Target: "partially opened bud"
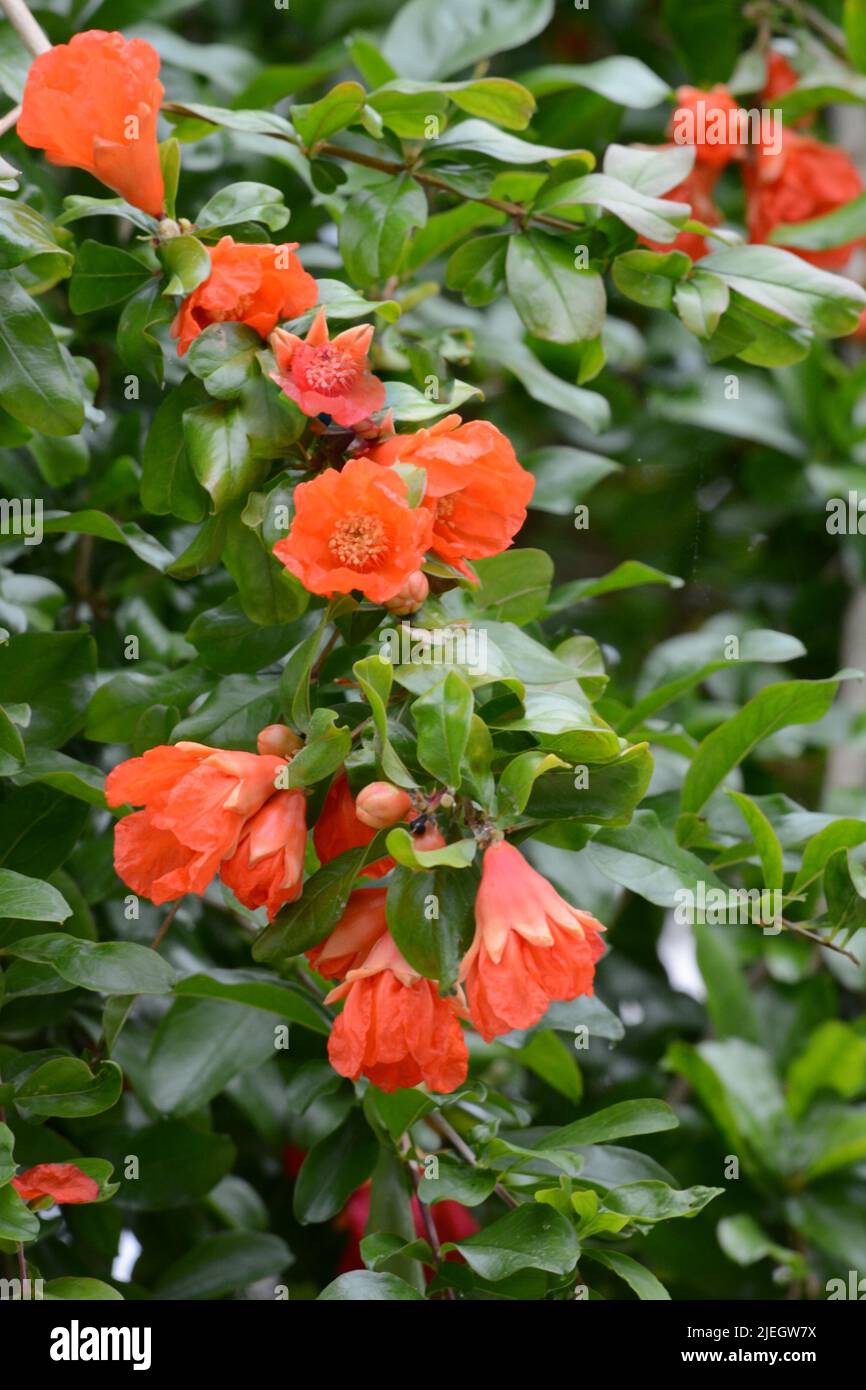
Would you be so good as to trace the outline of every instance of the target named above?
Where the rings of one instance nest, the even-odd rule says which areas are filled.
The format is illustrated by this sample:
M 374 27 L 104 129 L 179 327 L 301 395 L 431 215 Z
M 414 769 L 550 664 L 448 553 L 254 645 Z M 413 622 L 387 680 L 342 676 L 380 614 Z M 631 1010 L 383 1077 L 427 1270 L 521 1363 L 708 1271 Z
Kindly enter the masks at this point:
M 382 829 L 391 827 L 403 820 L 412 808 L 412 804 L 407 792 L 387 782 L 375 782 L 364 788 L 357 796 L 355 806 L 355 814 L 363 823 L 375 829 Z
M 410 575 L 401 589 L 396 595 L 385 603 L 386 609 L 396 615 L 401 616 L 413 613 L 425 602 L 429 592 L 429 583 L 422 571 L 416 570 Z
M 284 724 L 273 724 L 262 729 L 257 738 L 257 748 L 260 755 L 269 755 L 284 758 L 289 758 L 299 751 L 303 744 L 302 739 Z

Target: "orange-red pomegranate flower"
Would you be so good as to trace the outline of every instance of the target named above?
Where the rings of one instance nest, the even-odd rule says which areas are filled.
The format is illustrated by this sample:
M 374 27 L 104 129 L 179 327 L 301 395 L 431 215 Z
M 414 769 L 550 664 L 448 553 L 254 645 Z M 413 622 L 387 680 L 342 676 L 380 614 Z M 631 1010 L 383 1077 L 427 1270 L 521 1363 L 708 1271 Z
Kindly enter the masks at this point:
M 178 354 L 183 356 L 192 342 L 210 324 L 221 322 L 244 323 L 266 339 L 281 320 L 296 318 L 316 305 L 318 294 L 317 284 L 293 253 L 300 243 L 286 243 L 281 245 L 236 243 L 231 236 L 225 236 L 209 251 L 211 270 L 209 277 L 184 300 L 172 326 L 172 335 L 179 339 Z
M 738 120 L 733 115 L 739 111 L 739 104 L 723 85 L 716 85 L 709 92 L 685 85 L 677 90 L 677 105 L 670 123 L 668 132 L 678 145 L 694 145 L 696 149 L 696 162 L 712 166 L 720 170 L 733 159 L 741 159 L 744 154 Z
M 534 489 L 534 477 L 519 464 L 510 441 L 494 425 L 484 421 L 464 422 L 455 414 L 413 434 L 398 435 L 371 450 L 369 457 L 379 465 L 412 464 L 427 471 L 424 504 L 433 517 L 432 549 L 444 560 L 466 571 L 464 561 L 489 557 L 506 550 L 526 519 L 526 508 Z
M 594 964 L 604 950 L 599 934 L 604 929 L 594 917 L 569 905 L 540 873 L 531 867 L 516 848 L 501 840 L 487 848 L 484 857 L 481 883 L 476 901 L 476 935 L 461 968 L 461 979 L 465 980 L 471 1020 L 487 1042 L 509 1031 L 531 1027 L 541 1019 L 552 1000 L 570 1000 L 582 994 L 593 994 Z
M 306 835 L 306 798 L 301 790 L 279 790 L 247 822 L 234 854 L 221 864 L 220 873 L 221 881 L 231 889 L 242 904 L 251 910 L 264 906 L 270 922 L 284 904 L 297 900 L 302 893 Z
M 432 535 L 432 516 L 425 507 L 409 508 L 406 484 L 398 474 L 381 469 L 365 457 L 350 460 L 341 472 L 331 469 L 294 489 L 295 514 L 289 535 L 274 546 L 274 554 L 313 594 L 330 595 L 358 590 L 374 603 L 383 603 L 401 590 L 409 575 L 419 568 Z
M 285 330 L 277 329 L 270 338 L 279 370 L 272 377 L 307 416 L 329 415 L 340 426 L 351 427 L 383 408 L 385 401 L 385 386 L 369 369 L 368 354 L 374 331 L 371 325 L 353 326 L 330 340 L 325 311 L 321 309 L 304 340 Z
M 12 1178 L 11 1184 L 25 1202 L 40 1201 L 45 1198 L 50 1198 L 57 1204 L 82 1204 L 96 1201 L 99 1195 L 99 1186 L 97 1182 L 72 1163 L 45 1163 L 33 1167 Z
M 164 89 L 158 78 L 160 59 L 155 49 L 142 39 L 126 40 L 121 33 L 93 30 L 73 36 L 69 44 L 60 44 L 36 57 L 28 72 L 17 131 L 24 144 L 44 150 L 50 163 L 86 170 L 131 204 L 156 217 L 163 215 L 164 187 L 157 141 L 157 122 Z
M 766 83 L 760 97 L 762 106 L 769 106 L 778 98 L 797 86 L 800 80 L 800 76 L 787 60 L 784 55 L 774 49 L 768 54 Z
M 342 918 L 327 939 L 306 953 L 309 963 L 319 974 L 329 979 L 344 980 L 349 971 L 360 967 L 373 947 L 387 931 L 385 909 L 387 889 L 359 889 L 351 894 Z
M 115 870 L 133 891 L 158 905 L 189 892 L 202 894 L 216 874 L 222 861 L 233 856 L 248 822 L 275 793 L 275 775 L 285 760 L 241 751 L 220 751 L 198 743 L 183 742 L 151 748 L 142 756 L 124 761 L 106 777 L 105 794 L 110 807 L 130 804 L 145 807 L 120 820 L 115 827 Z
M 321 811 L 313 831 L 313 842 L 320 863 L 324 865 L 345 852 L 371 843 L 377 833 L 374 829 L 360 821 L 355 812 L 355 799 L 352 793 L 345 773 L 340 773 L 331 784 Z M 367 876 L 377 878 L 387 874 L 394 866 L 394 860 L 388 856 L 367 865 L 363 872 Z
M 825 215 L 863 193 L 863 181 L 855 165 L 844 151 L 785 127 L 780 153 L 774 155 L 768 146 L 761 147 L 744 169 L 750 242 L 765 242 L 775 228 Z M 786 248 L 815 265 L 830 270 L 844 267 L 856 247 L 863 244 L 866 239 L 860 238 L 842 246 L 822 251 L 799 250 L 795 247 Z
M 414 1087 L 422 1082 L 435 1092 L 448 1093 L 463 1083 L 468 1072 L 468 1052 L 458 1017 L 458 1001 L 440 997 L 435 983 L 419 975 L 405 960 L 387 931 L 377 941 L 361 966 L 349 971 L 345 981 L 326 997 L 326 1004 L 345 997 L 345 1007 L 333 1025 L 327 1051 L 334 1070 L 355 1081 L 363 1074 L 383 1091 Z

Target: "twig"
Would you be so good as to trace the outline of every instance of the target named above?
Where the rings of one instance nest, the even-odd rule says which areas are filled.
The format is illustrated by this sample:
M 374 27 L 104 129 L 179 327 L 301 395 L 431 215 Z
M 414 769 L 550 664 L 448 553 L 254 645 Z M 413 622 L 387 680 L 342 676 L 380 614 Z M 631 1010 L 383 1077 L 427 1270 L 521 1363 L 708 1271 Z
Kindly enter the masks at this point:
M 4 116 L 0 120 L 0 136 L 5 134 L 16 125 L 22 111 L 22 107 L 18 105 L 13 108 Z
M 181 896 L 172 906 L 161 925 L 156 935 L 150 944 L 150 948 L 154 950 L 158 950 L 164 939 L 171 925 L 177 911 L 183 900 Z
M 817 9 L 805 0 L 786 0 L 786 7 L 790 10 L 803 22 L 809 25 L 843 56 L 847 58 L 847 44 L 844 32 Z
M 27 1275 L 27 1264 L 22 1241 L 16 1243 L 19 1274 L 19 1278 L 22 1286 L 21 1292 L 21 1296 L 24 1297 Z
M 782 925 L 784 930 L 846 957 L 856 966 L 860 967 L 861 961 L 851 952 L 816 933 L 782 918 Z
M 453 1148 L 474 1168 L 479 1166 L 477 1158 L 473 1151 L 454 1128 L 440 1115 L 429 1115 L 426 1121 L 430 1127 L 448 1141 Z M 494 1193 L 509 1207 L 513 1209 L 520 1205 L 517 1200 L 500 1182 L 494 1188 Z
M 32 14 L 24 0 L 0 0 L 0 6 L 12 26 L 16 31 L 32 55 L 36 56 L 51 49 L 52 45 L 46 34 Z

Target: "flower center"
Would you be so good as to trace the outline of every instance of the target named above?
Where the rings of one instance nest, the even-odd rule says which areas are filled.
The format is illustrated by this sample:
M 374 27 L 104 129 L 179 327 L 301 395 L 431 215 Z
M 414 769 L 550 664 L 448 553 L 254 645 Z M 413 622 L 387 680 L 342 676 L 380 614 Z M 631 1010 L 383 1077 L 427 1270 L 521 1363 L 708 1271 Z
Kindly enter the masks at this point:
M 347 515 L 336 522 L 328 546 L 341 564 L 358 571 L 373 568 L 388 550 L 388 543 L 384 525 L 378 517 L 359 512 Z
M 358 366 L 339 346 L 328 344 L 315 349 L 304 364 L 304 373 L 308 386 L 326 396 L 335 396 L 345 394 L 354 384 L 358 376 Z
M 453 515 L 455 507 L 455 494 L 449 494 L 438 499 L 436 506 L 436 518 L 446 521 L 449 520 Z

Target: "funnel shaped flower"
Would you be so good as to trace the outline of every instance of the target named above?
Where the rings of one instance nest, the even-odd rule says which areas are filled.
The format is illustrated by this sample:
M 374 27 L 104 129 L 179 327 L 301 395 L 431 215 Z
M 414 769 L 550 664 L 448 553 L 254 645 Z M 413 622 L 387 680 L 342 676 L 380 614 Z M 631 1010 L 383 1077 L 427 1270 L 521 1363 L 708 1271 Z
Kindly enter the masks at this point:
M 487 1041 L 513 1030 L 531 1027 L 541 1019 L 552 1000 L 567 1000 L 593 992 L 594 965 L 604 949 L 598 933 L 605 929 L 591 915 L 571 907 L 537 871 L 531 867 L 516 848 L 501 840 L 485 850 L 481 883 L 476 901 L 476 935 L 461 968 L 461 980 L 465 980 L 472 1022 Z
M 211 270 L 209 277 L 184 300 L 172 326 L 172 335 L 179 339 L 178 354 L 183 356 L 192 342 L 211 324 L 221 322 L 244 323 L 265 339 L 280 320 L 297 317 L 314 306 L 318 297 L 317 283 L 293 253 L 300 243 L 275 245 L 236 243 L 231 236 L 225 236 L 209 251 Z
M 72 1163 L 44 1163 L 31 1168 L 12 1178 L 11 1184 L 26 1203 L 49 1198 L 56 1204 L 82 1204 L 96 1201 L 99 1195 L 99 1186 L 97 1182 Z
M 431 538 L 432 518 L 426 507 L 411 509 L 407 501 L 407 486 L 398 474 L 381 469 L 364 457 L 350 460 L 341 472 L 329 469 L 311 481 L 298 485 L 294 492 L 295 514 L 289 535 L 274 546 L 274 554 L 313 594 L 328 595 L 359 590 L 374 603 L 383 603 L 401 590 L 410 574 L 419 568 Z
M 270 922 L 284 904 L 297 900 L 302 891 L 306 837 L 306 799 L 302 791 L 294 790 L 279 790 L 247 821 L 236 850 L 220 867 L 220 877 L 242 904 L 251 910 L 264 906 Z
M 385 401 L 385 386 L 369 371 L 368 354 L 374 331 L 371 325 L 353 326 L 330 340 L 325 313 L 322 309 L 311 326 L 305 340 L 284 330 L 275 331 L 270 339 L 279 369 L 272 377 L 307 416 L 329 415 L 340 426 L 351 427 L 383 408 Z
M 457 1014 L 458 1002 L 440 996 L 435 983 L 419 975 L 405 960 L 390 935 L 385 932 L 369 952 L 362 965 L 349 971 L 345 981 L 327 996 L 326 1004 L 345 997 L 345 1007 L 334 1024 L 328 1044 L 328 1056 L 335 1071 L 355 1081 L 363 1074 L 384 1092 L 424 1084 L 434 1091 L 447 1094 L 465 1081 L 469 1057 Z
M 385 889 L 359 889 L 351 894 L 342 918 L 326 940 L 306 953 L 310 965 L 320 974 L 329 979 L 344 980 L 349 971 L 360 967 L 372 949 L 387 930 Z
M 121 879 L 135 892 L 158 905 L 189 892 L 202 894 L 218 871 L 220 863 L 234 854 L 247 822 L 275 792 L 275 777 L 284 760 L 245 752 L 217 750 L 194 742 L 158 746 L 117 766 L 106 779 L 105 794 L 110 807 L 128 804 L 145 807 L 120 820 L 115 827 L 115 869 Z
M 821 216 L 858 197 L 863 192 L 863 182 L 855 165 L 844 151 L 785 127 L 781 150 L 775 155 L 769 147 L 762 147 L 744 170 L 747 200 L 747 216 L 750 242 L 765 242 L 775 228 Z M 821 251 L 798 250 L 795 246 L 786 248 L 814 265 L 831 270 L 845 266 L 856 246 L 863 244 L 863 237 L 844 245 Z
M 68 44 L 59 44 L 36 57 L 28 72 L 17 131 L 24 144 L 44 150 L 50 163 L 86 170 L 131 204 L 156 217 L 163 214 L 164 190 L 157 140 L 157 121 L 164 90 L 158 78 L 160 59 L 155 49 L 142 39 L 125 40 L 121 33 L 93 30 L 74 36 Z
M 313 832 L 314 845 L 319 861 L 323 865 L 351 849 L 370 844 L 377 832 L 358 818 L 355 811 L 355 799 L 352 793 L 345 773 L 340 773 L 332 782 Z M 367 865 L 363 872 L 366 876 L 378 878 L 388 873 L 394 866 L 394 860 L 387 856 Z
M 464 561 L 494 556 L 507 549 L 526 519 L 526 508 L 534 489 L 534 477 L 519 464 L 509 440 L 493 425 L 484 421 L 464 422 L 455 414 L 413 434 L 397 435 L 371 451 L 369 457 L 380 465 L 411 464 L 426 470 L 425 506 L 433 517 L 432 549 L 444 560 L 464 570 Z

